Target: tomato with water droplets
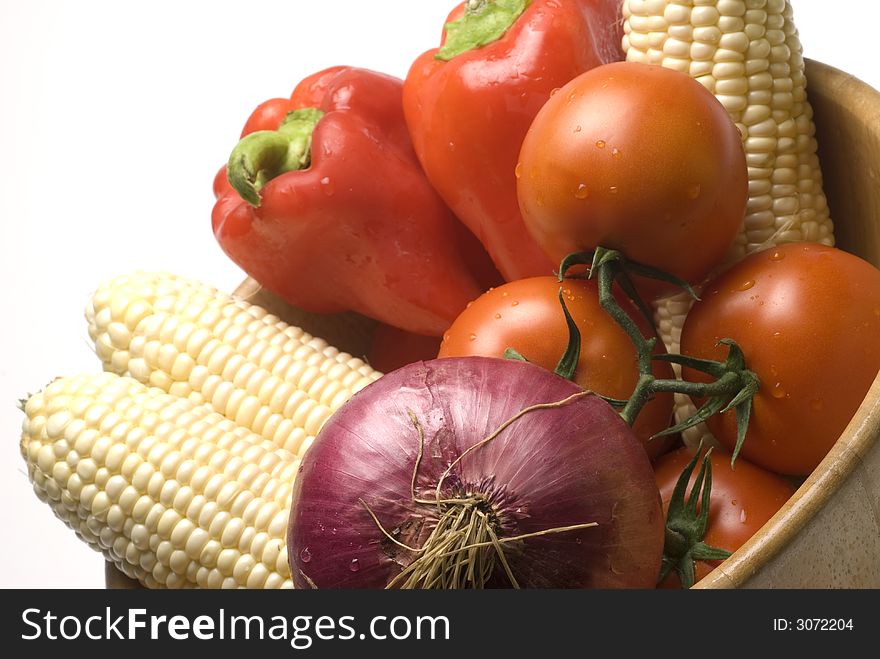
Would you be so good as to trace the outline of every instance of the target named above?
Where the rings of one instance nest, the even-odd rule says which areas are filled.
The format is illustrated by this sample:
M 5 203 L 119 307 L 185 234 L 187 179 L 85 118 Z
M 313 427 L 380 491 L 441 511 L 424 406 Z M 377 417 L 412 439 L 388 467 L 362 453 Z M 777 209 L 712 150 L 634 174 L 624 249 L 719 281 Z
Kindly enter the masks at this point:
M 706 285 L 686 319 L 681 336 L 681 353 L 698 358 L 724 360 L 727 348 L 716 344 L 723 338 L 735 339 L 743 351 L 747 367 L 758 375 L 761 385 L 753 400 L 753 408 L 741 455 L 758 465 L 782 474 L 809 475 L 832 447 L 861 404 L 880 368 L 880 269 L 843 250 L 812 243 L 793 243 L 752 254 Z M 735 414 L 730 412 L 710 418 L 707 424 L 717 439 L 730 451 L 737 440 Z M 706 379 L 700 374 L 685 368 L 685 379 Z
M 657 66 L 622 61 L 598 67 L 578 76 L 551 97 L 536 116 L 522 144 L 518 165 L 517 194 L 525 224 L 544 252 L 557 264 L 569 253 L 602 247 L 619 250 L 631 259 L 675 275 L 696 284 L 724 259 L 741 223 L 748 198 L 748 174 L 740 133 L 719 101 L 691 76 Z M 652 295 L 670 288 L 653 284 Z
M 527 360 L 553 372 L 568 344 L 569 331 L 559 299 L 560 288 L 565 303 L 581 335 L 580 353 L 573 379 L 579 385 L 611 398 L 624 399 L 631 395 L 638 379 L 638 373 L 635 348 L 626 333 L 600 306 L 594 281 L 576 279 L 560 282 L 553 276 L 520 279 L 490 290 L 478 298 L 461 313 L 446 332 L 440 346 L 439 357 L 472 356 L 502 357 L 508 347 L 516 350 Z M 641 412 L 633 427 L 652 459 L 663 452 L 670 442 L 667 438 L 648 439 L 671 424 L 672 394 L 657 394 Z M 622 299 L 618 301 L 637 323 L 644 335 L 649 336 L 654 332 L 632 303 Z M 672 368 L 664 362 L 654 362 L 653 371 L 657 378 L 672 378 Z M 661 341 L 654 352 L 663 352 Z
M 795 486 L 786 479 L 741 459 L 737 459 L 734 470 L 730 464 L 730 455 L 714 449 L 710 456 L 712 483 L 707 529 L 702 541 L 709 546 L 734 552 L 753 536 L 785 503 L 795 493 Z M 657 460 L 654 466 L 655 477 L 661 496 L 665 516 L 676 483 L 688 463 L 694 457 L 694 449 L 684 447 L 668 453 Z M 720 564 L 720 561 L 695 561 L 695 579 L 699 581 Z M 660 587 L 679 587 L 681 581 L 673 569 L 661 583 Z M 699 465 L 691 476 L 687 490 L 690 495 L 699 469 Z

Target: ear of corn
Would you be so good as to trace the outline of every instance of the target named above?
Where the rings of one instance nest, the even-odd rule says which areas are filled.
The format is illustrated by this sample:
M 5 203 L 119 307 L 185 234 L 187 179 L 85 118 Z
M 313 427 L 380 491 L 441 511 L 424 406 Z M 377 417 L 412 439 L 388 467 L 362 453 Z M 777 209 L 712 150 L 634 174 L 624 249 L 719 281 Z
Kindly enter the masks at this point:
M 58 379 L 27 401 L 20 448 L 36 493 L 78 536 L 128 575 L 149 587 L 256 588 L 292 588 L 286 549 L 286 535 L 292 486 L 300 462 L 294 455 L 229 420 L 209 408 L 110 373 Z
M 137 273 L 116 278 L 98 287 L 86 309 L 89 332 L 105 370 L 129 377 L 197 403 L 209 403 L 217 412 L 299 456 L 303 454 L 326 419 L 356 392 L 381 375 L 367 364 L 286 323 L 262 309 L 203 284 L 164 273 Z
M 749 199 L 743 223 L 727 261 L 731 263 L 749 254 L 784 242 L 811 241 L 833 246 L 833 227 L 822 186 L 812 109 L 807 99 L 802 49 L 788 0 L 625 0 L 623 4 L 624 32 L 623 46 L 627 60 L 660 65 L 687 73 L 713 92 L 729 113 L 742 134 L 749 174 Z M 691 303 L 686 296 L 680 295 L 659 303 L 656 310 L 658 329 L 670 352 L 678 352 L 682 325 Z M 676 415 L 680 421 L 695 410 L 688 398 L 677 396 Z M 695 444 L 701 438 L 711 440 L 704 425 L 685 433 L 685 442 Z

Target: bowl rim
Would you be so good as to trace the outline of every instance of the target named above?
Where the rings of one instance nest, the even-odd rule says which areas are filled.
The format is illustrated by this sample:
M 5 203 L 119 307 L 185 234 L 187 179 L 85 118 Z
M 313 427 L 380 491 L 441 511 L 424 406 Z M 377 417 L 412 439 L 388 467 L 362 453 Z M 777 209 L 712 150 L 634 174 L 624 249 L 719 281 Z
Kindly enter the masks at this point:
M 728 558 L 696 584 L 694 588 L 738 588 L 779 555 L 826 505 L 862 462 L 870 451 L 880 445 L 880 373 L 878 373 L 856 413 L 826 456 L 776 514 L 756 533 Z M 880 103 L 880 92 L 852 75 L 822 62 L 805 58 L 808 80 L 833 78 L 842 81 L 867 95 L 875 95 Z

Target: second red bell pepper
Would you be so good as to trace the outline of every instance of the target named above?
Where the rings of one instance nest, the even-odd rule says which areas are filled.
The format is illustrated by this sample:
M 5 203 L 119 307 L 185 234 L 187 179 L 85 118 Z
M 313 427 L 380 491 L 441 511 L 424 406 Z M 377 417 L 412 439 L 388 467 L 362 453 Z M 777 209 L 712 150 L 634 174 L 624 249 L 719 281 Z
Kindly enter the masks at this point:
M 520 146 L 533 118 L 552 92 L 584 71 L 609 62 L 623 59 L 621 0 L 467 0 L 450 14 L 441 48 L 426 51 L 412 64 L 404 85 L 404 109 L 415 149 L 430 181 L 462 222 L 482 241 L 502 275 L 508 280 L 550 274 L 559 264 L 550 263 L 531 238 L 522 221 L 516 195 L 516 167 Z
M 257 108 L 246 124 L 243 139 L 233 152 L 224 176 L 215 181 L 216 200 L 212 216 L 214 233 L 224 251 L 255 280 L 293 305 L 318 314 L 352 310 L 414 333 L 439 336 L 466 305 L 484 290 L 465 262 L 466 231 L 429 184 L 413 151 L 402 111 L 402 80 L 363 69 L 336 66 L 309 77 L 296 87 L 290 99 L 271 99 Z

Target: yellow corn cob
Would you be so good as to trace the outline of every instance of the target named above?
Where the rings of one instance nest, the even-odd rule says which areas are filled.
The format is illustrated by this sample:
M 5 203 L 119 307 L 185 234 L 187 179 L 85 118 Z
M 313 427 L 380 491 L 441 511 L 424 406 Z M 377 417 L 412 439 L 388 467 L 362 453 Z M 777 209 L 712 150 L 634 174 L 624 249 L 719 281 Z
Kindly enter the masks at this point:
M 363 362 L 286 323 L 262 309 L 198 282 L 163 273 L 138 273 L 113 279 L 97 289 L 86 309 L 89 331 L 105 370 L 124 375 L 197 403 L 209 403 L 217 412 L 301 457 L 325 420 L 357 391 L 381 375 Z
M 689 74 L 715 94 L 742 133 L 748 168 L 749 198 L 745 218 L 727 262 L 733 262 L 753 252 L 786 242 L 811 241 L 834 245 L 832 223 L 823 189 L 811 106 L 807 99 L 802 50 L 788 0 L 623 0 L 624 48 L 627 60 L 661 65 Z M 656 311 L 658 330 L 670 351 L 678 353 L 682 326 L 691 301 L 682 295 L 658 303 Z M 676 415 L 680 421 L 695 410 L 687 397 L 677 396 Z M 703 426 L 684 434 L 687 444 L 711 438 Z
M 299 459 L 209 408 L 110 373 L 58 379 L 27 401 L 20 448 L 36 493 L 78 536 L 124 572 L 149 587 L 258 588 L 292 588 L 285 544 L 293 482 L 299 466 Z

